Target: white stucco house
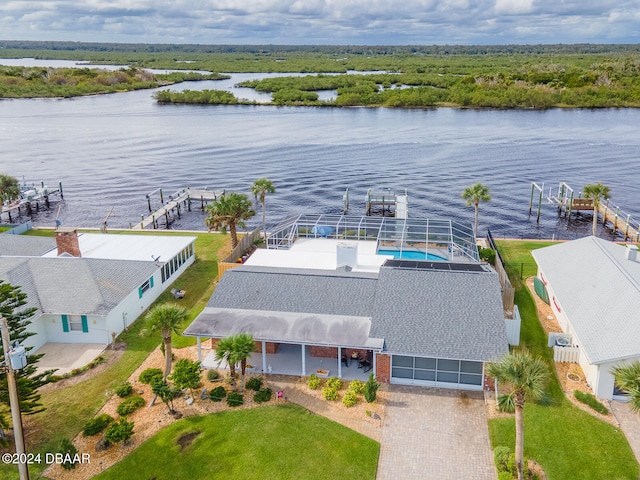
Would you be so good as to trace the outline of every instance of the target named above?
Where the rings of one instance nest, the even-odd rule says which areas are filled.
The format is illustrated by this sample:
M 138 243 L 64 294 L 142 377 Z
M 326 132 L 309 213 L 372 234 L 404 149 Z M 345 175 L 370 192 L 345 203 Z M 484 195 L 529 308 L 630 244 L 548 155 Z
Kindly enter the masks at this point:
M 194 260 L 194 236 L 125 235 L 77 233 L 76 229 L 60 228 L 56 233 L 56 238 L 13 235 L 0 235 L 0 280 L 19 287 L 27 296 L 27 306 L 37 309 L 28 330 L 36 334 L 27 339 L 24 346 L 37 349 L 48 343 L 108 344 L 147 309 L 154 300 L 178 278 Z
M 531 252 L 538 266 L 538 277 L 545 284 L 550 304 L 563 331 L 568 334 L 571 345 L 578 348 L 578 362 L 582 368 L 589 384 L 598 398 L 607 399 L 622 399 L 622 393 L 615 388 L 612 367 L 640 359 L 640 323 L 639 319 L 640 295 L 640 262 L 637 257 L 637 247 L 633 245 L 622 245 L 592 236 L 584 238 L 535 250 Z

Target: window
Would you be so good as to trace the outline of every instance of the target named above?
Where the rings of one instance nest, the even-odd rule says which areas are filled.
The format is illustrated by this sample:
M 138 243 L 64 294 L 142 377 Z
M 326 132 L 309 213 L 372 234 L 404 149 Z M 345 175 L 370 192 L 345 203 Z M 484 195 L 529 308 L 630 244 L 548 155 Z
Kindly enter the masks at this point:
M 153 288 L 154 284 L 153 277 L 151 277 L 143 283 L 139 288 L 138 290 L 139 294 L 139 298 L 142 298 L 144 293 L 151 288 Z
M 397 379 L 398 383 L 413 384 L 436 382 L 441 385 L 450 384 L 464 385 L 472 388 L 482 387 L 483 377 L 483 362 L 466 361 L 397 355 L 393 355 L 391 373 L 393 378 Z
M 62 315 L 61 318 L 62 322 L 63 332 L 79 332 L 88 333 L 88 323 L 87 316 L 83 315 Z

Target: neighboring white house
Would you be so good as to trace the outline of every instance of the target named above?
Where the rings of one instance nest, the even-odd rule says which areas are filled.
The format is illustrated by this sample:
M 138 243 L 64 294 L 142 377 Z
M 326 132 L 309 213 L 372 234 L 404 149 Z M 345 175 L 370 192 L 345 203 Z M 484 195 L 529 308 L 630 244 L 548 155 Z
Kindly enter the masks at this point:
M 538 276 L 546 287 L 550 304 L 563 331 L 571 336 L 571 343 L 579 348 L 579 363 L 585 373 L 588 382 L 597 397 L 604 399 L 616 398 L 620 393 L 614 387 L 614 377 L 611 372 L 614 366 L 640 359 L 640 323 L 638 319 L 640 304 L 640 263 L 637 258 L 637 247 L 633 245 L 621 245 L 592 236 L 535 250 L 531 252 L 538 265 Z
M 9 235 L 0 235 L 0 279 L 20 288 L 27 295 L 28 307 L 37 308 L 28 330 L 36 334 L 25 340 L 25 346 L 31 346 L 36 350 L 46 343 L 60 343 L 107 344 L 133 322 L 194 261 L 194 237 L 180 236 L 93 234 L 77 234 L 75 229 L 61 229 L 56 232 L 56 238 Z

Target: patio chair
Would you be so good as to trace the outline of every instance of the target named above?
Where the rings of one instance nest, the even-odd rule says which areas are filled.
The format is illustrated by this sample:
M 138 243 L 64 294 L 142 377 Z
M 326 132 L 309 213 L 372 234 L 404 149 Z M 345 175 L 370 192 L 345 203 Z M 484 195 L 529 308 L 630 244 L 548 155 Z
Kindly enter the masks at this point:
M 349 355 L 347 355 L 346 350 L 345 352 L 343 349 L 342 354 L 341 362 L 345 364 L 346 368 L 350 366 L 350 361 L 351 359 Z
M 367 351 L 365 358 L 359 361 L 358 369 L 359 368 L 363 368 L 364 371 L 367 372 L 372 369 L 373 356 L 373 352 L 371 351 Z
M 176 299 L 180 299 L 184 297 L 186 293 L 186 291 L 184 290 L 179 290 L 175 288 L 172 288 L 170 292 Z

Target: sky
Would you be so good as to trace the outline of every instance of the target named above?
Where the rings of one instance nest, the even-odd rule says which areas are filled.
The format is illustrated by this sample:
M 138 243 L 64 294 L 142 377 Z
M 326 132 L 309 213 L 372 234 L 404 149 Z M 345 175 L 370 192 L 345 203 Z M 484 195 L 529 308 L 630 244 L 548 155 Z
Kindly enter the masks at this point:
M 640 43 L 640 0 L 322 0 L 0 0 L 0 40 L 49 40 L 86 42 L 309 45 L 316 44 L 359 45 L 469 45 L 584 43 Z

